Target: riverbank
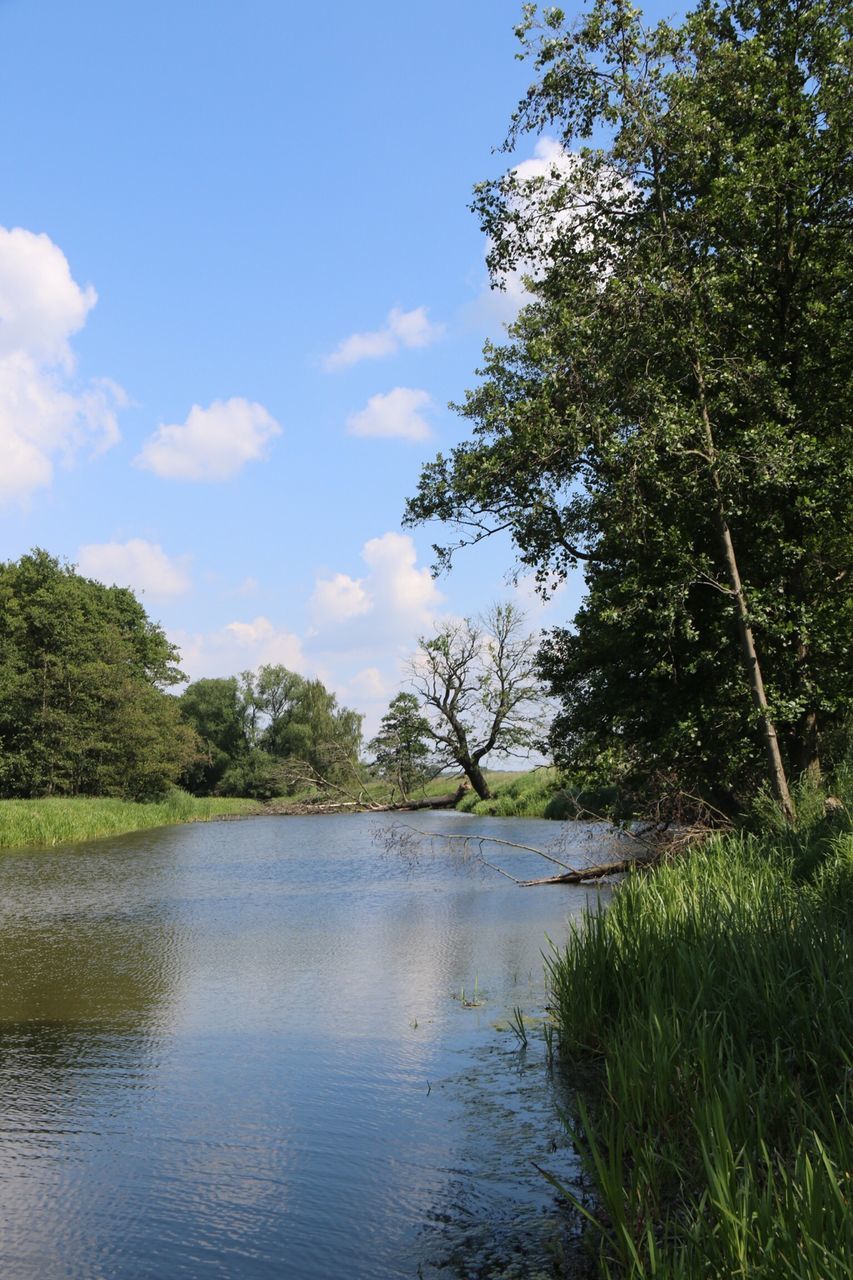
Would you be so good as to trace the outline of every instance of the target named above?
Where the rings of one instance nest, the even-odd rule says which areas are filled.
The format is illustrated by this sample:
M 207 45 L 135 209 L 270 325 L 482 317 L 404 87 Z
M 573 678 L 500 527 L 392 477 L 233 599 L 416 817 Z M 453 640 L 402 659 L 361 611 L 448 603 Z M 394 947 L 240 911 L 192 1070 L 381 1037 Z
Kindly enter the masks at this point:
M 847 1280 L 853 1248 L 853 1138 L 850 1125 L 853 1048 L 853 836 L 849 809 L 841 808 L 804 831 L 718 837 L 653 874 L 628 877 L 606 913 L 590 916 L 551 965 L 551 988 L 561 1054 L 578 1082 L 578 1145 L 594 1187 L 594 1202 L 583 1207 L 595 1221 L 602 1276 L 691 1280 L 696 1276 L 758 1280 Z
M 0 800 L 0 849 L 31 845 L 51 846 L 179 823 L 206 821 L 233 815 L 243 816 L 264 811 L 255 801 L 231 798 L 197 798 L 176 790 L 161 801 L 140 803 L 109 798 L 43 798 L 32 800 Z

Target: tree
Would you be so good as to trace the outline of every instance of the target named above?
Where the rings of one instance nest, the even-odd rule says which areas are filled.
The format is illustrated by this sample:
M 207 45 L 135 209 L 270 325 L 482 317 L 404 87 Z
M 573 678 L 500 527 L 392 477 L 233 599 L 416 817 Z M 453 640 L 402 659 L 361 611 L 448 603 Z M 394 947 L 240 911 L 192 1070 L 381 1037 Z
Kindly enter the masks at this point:
M 379 732 L 369 744 L 377 770 L 381 776 L 395 785 L 404 800 L 415 786 L 424 781 L 429 770 L 431 751 L 430 745 L 431 729 L 430 723 L 421 713 L 417 697 L 413 693 L 401 692 L 392 701 L 382 719 Z
M 304 784 L 307 779 L 336 778 L 357 768 L 361 736 L 361 716 L 347 708 L 338 706 L 336 697 L 318 680 L 308 680 L 280 665 L 271 664 L 224 679 L 200 680 L 189 686 L 181 700 L 182 711 L 204 744 L 204 756 L 185 777 L 191 789 L 207 794 L 213 791 L 264 798 Z
M 432 638 L 421 638 L 412 669 L 412 683 L 430 718 L 429 732 L 439 760 L 460 766 L 479 797 L 489 798 L 490 792 L 480 764 L 489 753 L 501 756 L 528 751 L 542 740 L 542 727 L 537 716 L 543 694 L 534 670 L 537 638 L 524 633 L 524 616 L 511 604 L 494 606 L 479 625 L 467 620 L 446 623 Z
M 345 707 L 338 707 L 336 695 L 327 690 L 320 680 L 302 678 L 281 668 L 260 668 L 259 687 L 268 687 L 261 704 L 269 718 L 267 726 L 261 737 L 261 744 L 272 756 L 304 762 L 319 777 L 334 777 L 349 771 L 357 764 L 361 742 L 361 715 Z M 273 671 L 282 673 L 278 680 L 270 675 Z M 268 692 L 272 686 L 276 693 Z
M 197 734 L 201 744 L 199 755 L 185 775 L 184 783 L 194 794 L 213 795 L 229 767 L 249 749 L 242 702 L 236 677 L 201 679 L 190 684 L 179 699 L 181 713 Z
M 90 581 L 38 548 L 16 562 L 0 564 L 0 795 L 25 797 L 90 794 L 146 798 L 160 793 L 177 779 L 198 751 L 195 735 L 181 720 L 177 702 L 163 690 L 183 678 L 177 667 L 178 653 L 161 628 L 151 621 L 131 591 Z
M 475 204 L 491 240 L 490 266 L 498 282 L 507 269 L 526 268 L 531 296 L 504 345 L 486 347 L 483 381 L 460 409 L 474 425 L 474 439 L 426 467 L 407 520 L 439 518 L 457 524 L 462 544 L 506 528 L 544 589 L 583 563 L 589 593 L 572 629 L 555 632 L 544 649 L 543 668 L 564 708 L 555 725 L 555 747 L 573 764 L 604 750 L 686 787 L 725 791 L 733 802 L 758 781 L 760 742 L 775 796 L 790 815 L 786 771 L 819 766 L 821 744 L 832 737 L 852 697 L 853 440 L 850 409 L 851 101 L 844 7 L 833 0 L 760 0 L 754 4 L 707 0 L 678 28 L 663 22 L 648 30 L 627 0 L 598 0 L 578 23 L 528 5 L 518 34 L 539 75 L 512 119 L 508 146 L 527 132 L 556 127 L 563 148 L 606 136 L 608 145 L 561 152 L 546 175 L 528 184 L 513 174 L 478 189 Z

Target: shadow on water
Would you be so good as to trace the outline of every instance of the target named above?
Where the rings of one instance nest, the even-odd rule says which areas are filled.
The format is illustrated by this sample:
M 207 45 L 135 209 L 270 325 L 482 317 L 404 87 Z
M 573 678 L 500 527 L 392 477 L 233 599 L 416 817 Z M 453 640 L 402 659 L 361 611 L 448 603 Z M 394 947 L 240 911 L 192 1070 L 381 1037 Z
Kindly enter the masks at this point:
M 512 1008 L 541 1015 L 544 1001 L 541 951 L 593 895 L 568 887 L 523 890 L 435 849 L 414 867 L 379 856 L 374 838 L 376 819 L 364 815 L 325 819 L 269 819 L 147 832 L 68 849 L 14 852 L 0 858 L 0 1270 L 20 1280 L 218 1276 L 388 1280 L 394 1277 L 498 1277 L 574 1274 L 572 1227 L 532 1160 L 571 1182 L 577 1172 L 556 1112 L 561 1086 L 547 1068 L 544 1037 L 534 1021 L 526 1050 L 506 1027 Z M 535 844 L 553 826 L 491 819 L 489 828 Z M 458 817 L 428 815 L 430 830 L 460 830 Z

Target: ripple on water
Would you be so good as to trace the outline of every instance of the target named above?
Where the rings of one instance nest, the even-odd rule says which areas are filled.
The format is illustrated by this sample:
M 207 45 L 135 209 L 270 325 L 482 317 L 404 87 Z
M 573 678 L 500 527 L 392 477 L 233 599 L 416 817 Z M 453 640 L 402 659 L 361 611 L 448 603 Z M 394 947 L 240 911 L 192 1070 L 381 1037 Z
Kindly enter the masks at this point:
M 573 1247 L 567 1222 L 532 1160 L 571 1180 L 577 1173 L 554 1109 L 555 1092 L 535 1030 L 526 1053 L 494 1025 L 516 1004 L 533 1014 L 543 1006 L 542 959 L 546 934 L 558 941 L 587 896 L 569 887 L 522 890 L 430 844 L 408 863 L 383 854 L 373 840 L 377 820 L 363 815 L 341 819 L 268 819 L 149 832 L 62 850 L 20 851 L 0 859 L 0 1271 L 19 1279 L 142 1280 L 175 1276 L 303 1277 L 307 1280 L 552 1274 L 555 1259 Z M 553 825 L 487 820 L 488 831 L 522 842 L 554 838 Z M 430 814 L 420 824 L 431 830 L 472 830 L 465 818 Z M 572 856 L 600 857 L 602 849 L 583 841 Z

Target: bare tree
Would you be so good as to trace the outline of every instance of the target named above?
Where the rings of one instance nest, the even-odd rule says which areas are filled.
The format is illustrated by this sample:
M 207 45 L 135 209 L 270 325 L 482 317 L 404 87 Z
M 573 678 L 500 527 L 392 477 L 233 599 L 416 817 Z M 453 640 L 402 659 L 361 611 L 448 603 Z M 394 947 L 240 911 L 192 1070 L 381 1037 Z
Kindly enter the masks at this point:
M 490 793 L 480 762 L 490 753 L 500 756 L 530 751 L 544 736 L 539 714 L 544 695 L 534 667 L 538 638 L 526 632 L 524 615 L 511 604 L 493 606 L 482 619 L 445 623 L 433 638 L 421 638 L 411 671 L 411 680 L 430 720 L 430 735 L 441 758 L 462 768 L 478 796 L 489 799 Z

